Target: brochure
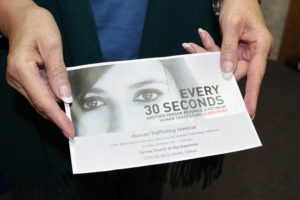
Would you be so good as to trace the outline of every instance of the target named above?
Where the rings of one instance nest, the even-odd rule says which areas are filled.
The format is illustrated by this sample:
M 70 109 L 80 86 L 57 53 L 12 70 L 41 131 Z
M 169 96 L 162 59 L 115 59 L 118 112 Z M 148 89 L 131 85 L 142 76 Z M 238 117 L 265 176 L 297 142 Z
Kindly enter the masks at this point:
M 73 170 L 74 174 L 106 171 L 129 168 L 173 162 L 227 153 L 262 146 L 244 103 L 235 79 L 225 80 L 222 76 L 220 66 L 220 53 L 203 53 L 159 58 L 142 59 L 126 61 L 101 63 L 68 68 L 68 72 L 74 100 L 72 104 L 65 104 L 65 109 L 68 116 L 72 121 L 76 130 L 74 141 L 69 143 Z

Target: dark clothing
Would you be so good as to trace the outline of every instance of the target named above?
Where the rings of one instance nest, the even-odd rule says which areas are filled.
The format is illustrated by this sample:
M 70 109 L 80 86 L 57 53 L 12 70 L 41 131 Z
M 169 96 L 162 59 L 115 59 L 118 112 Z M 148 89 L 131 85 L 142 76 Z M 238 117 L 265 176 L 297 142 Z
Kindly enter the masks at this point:
M 114 61 L 134 59 L 138 58 L 138 54 L 145 18 L 148 0 L 100 0 L 90 0 L 94 16 L 103 57 L 104 61 Z
M 122 194 L 126 193 L 125 188 L 134 184 L 141 186 L 143 181 L 160 187 L 166 179 L 166 172 L 170 166 L 170 181 L 174 187 L 191 185 L 194 181 L 198 181 L 202 178 L 205 184 L 219 176 L 223 157 L 218 156 L 182 162 L 171 165 L 161 165 L 104 173 L 76 176 L 72 175 L 68 143 L 61 132 L 57 127 L 40 117 L 24 98 L 6 83 L 6 59 L 8 51 L 8 43 L 6 38 L 0 38 L 0 45 L 0 91 L 2 95 L 0 99 L 1 111 L 1 121 L 2 129 L 0 135 L 0 169 L 3 173 L 14 195 L 26 195 L 26 197 L 16 196 L 22 199 L 34 199 L 29 197 L 34 195 L 53 197 L 64 196 L 68 198 L 79 197 L 78 194 L 86 188 L 91 188 L 87 184 L 94 184 L 94 189 L 102 187 L 107 189 L 105 191 L 120 198 L 127 199 Z M 220 41 L 218 24 L 214 17 L 210 0 L 149 0 L 143 32 L 139 54 L 139 58 L 167 56 L 187 53 L 181 46 L 181 42 L 194 42 L 200 44 L 200 40 L 197 31 L 199 27 L 206 29 L 213 37 L 218 44 Z M 96 28 L 89 0 L 36 0 L 37 4 L 49 10 L 54 16 L 62 35 L 65 64 L 71 66 L 100 62 L 103 61 Z M 131 195 L 129 199 L 134 199 Z

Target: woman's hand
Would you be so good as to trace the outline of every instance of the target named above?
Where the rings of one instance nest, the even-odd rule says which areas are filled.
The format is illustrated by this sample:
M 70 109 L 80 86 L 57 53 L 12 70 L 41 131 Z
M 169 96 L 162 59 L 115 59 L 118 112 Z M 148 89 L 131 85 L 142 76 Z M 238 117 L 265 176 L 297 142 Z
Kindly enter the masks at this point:
M 71 91 L 66 69 L 63 58 L 61 37 L 58 28 L 52 15 L 46 10 L 39 7 L 30 0 L 21 0 L 17 2 L 5 1 L 5 8 L 0 9 L 3 13 L 2 17 L 7 17 L 7 23 L 0 23 L 1 31 L 9 38 L 9 51 L 7 69 L 7 82 L 27 99 L 36 110 L 40 114 L 45 118 L 55 123 L 63 132 L 66 137 L 70 139 L 74 137 L 74 128 L 70 120 L 57 104 L 56 100 L 61 100 L 67 103 L 72 103 Z
M 201 28 L 199 28 L 198 31 L 200 38 L 204 47 L 202 47 L 196 44 L 191 42 L 189 43 L 183 43 L 182 45 L 185 50 L 190 53 L 199 53 L 214 52 L 218 52 L 220 51 L 220 47 L 216 45 L 213 39 L 207 31 L 206 31 Z
M 273 47 L 273 39 L 266 26 L 257 0 L 224 0 L 223 3 L 220 15 L 220 24 L 223 35 L 222 48 L 217 47 L 210 36 L 207 32 L 200 29 L 200 35 L 205 49 L 202 48 L 195 44 L 189 43 L 195 52 L 203 52 L 204 50 L 213 51 L 217 51 L 221 50 L 221 64 L 224 78 L 230 79 L 233 73 L 238 81 L 239 80 L 247 75 L 247 79 L 245 99 L 245 103 L 249 113 L 253 119 L 255 115 L 258 97 L 262 80 L 265 72 L 268 55 Z M 194 53 L 187 48 L 186 48 L 190 53 Z
M 245 103 L 249 113 L 252 118 L 255 116 L 257 104 L 261 83 L 266 69 L 267 59 L 271 50 L 273 47 L 273 38 L 266 26 L 257 0 L 224 0 L 223 3 L 220 15 L 220 24 L 223 36 L 221 51 L 221 63 L 224 74 L 228 77 L 233 73 L 238 80 L 247 75 L 246 91 L 245 98 Z

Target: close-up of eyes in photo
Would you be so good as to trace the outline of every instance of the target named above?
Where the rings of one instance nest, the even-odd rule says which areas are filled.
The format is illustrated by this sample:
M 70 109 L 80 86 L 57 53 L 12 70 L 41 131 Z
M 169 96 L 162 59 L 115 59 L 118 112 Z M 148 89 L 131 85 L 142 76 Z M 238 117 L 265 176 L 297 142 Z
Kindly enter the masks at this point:
M 105 106 L 111 101 L 96 94 L 89 95 L 91 94 L 87 93 L 86 97 L 80 100 L 80 106 L 83 111 L 89 111 L 99 109 L 103 106 Z M 144 103 L 150 103 L 159 99 L 163 94 L 162 90 L 151 88 L 147 89 L 142 89 L 137 91 L 132 99 L 132 102 L 135 102 L 143 104 Z
M 155 89 L 141 89 L 143 90 L 139 90 L 134 97 L 133 101 L 138 102 L 145 103 L 149 103 L 158 99 L 163 94 L 162 91 Z
M 97 96 L 89 96 L 91 97 L 87 97 L 81 100 L 81 106 L 82 110 L 87 111 L 94 110 L 102 106 L 105 106 L 106 105 L 105 100 L 104 101 L 101 97 Z
M 76 71 L 70 73 L 71 80 L 78 80 L 73 84 L 74 102 L 71 108 L 72 118 L 75 125 L 77 136 L 91 135 L 115 132 L 123 131 L 141 127 L 153 126 L 153 121 L 146 120 L 145 106 L 158 105 L 175 100 L 180 98 L 179 91 L 180 87 L 184 88 L 188 87 L 186 84 L 195 85 L 192 73 L 186 67 L 183 60 L 178 60 L 174 61 L 166 61 L 136 62 L 84 69 Z M 188 81 L 178 78 L 180 74 L 185 74 Z M 83 83 L 81 80 L 81 76 L 88 77 Z

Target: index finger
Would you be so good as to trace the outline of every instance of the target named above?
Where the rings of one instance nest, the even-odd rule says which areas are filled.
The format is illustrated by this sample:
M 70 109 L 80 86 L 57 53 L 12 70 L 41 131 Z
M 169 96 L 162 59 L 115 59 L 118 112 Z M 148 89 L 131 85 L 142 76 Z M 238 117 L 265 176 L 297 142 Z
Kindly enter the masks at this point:
M 75 131 L 71 121 L 61 109 L 51 95 L 47 87 L 44 83 L 41 78 L 36 64 L 33 62 L 24 68 L 21 73 L 23 74 L 20 77 L 22 84 L 31 101 L 32 105 L 41 113 L 46 116 L 55 124 L 61 129 L 65 136 L 69 139 L 74 137 Z
M 244 100 L 249 114 L 252 118 L 255 116 L 257 104 L 258 99 L 261 85 L 266 68 L 267 60 L 267 56 L 264 55 L 264 53 L 257 53 L 252 59 L 249 65 L 249 68 L 247 74 L 246 92 Z
M 243 26 L 242 21 L 238 19 L 239 20 L 232 20 L 224 21 L 221 25 L 223 37 L 222 41 L 221 50 L 221 68 L 225 79 L 230 79 L 235 71 L 237 67 L 238 59 L 238 51 L 239 41 L 243 30 Z

